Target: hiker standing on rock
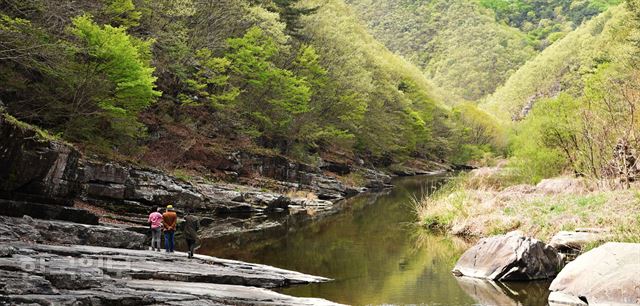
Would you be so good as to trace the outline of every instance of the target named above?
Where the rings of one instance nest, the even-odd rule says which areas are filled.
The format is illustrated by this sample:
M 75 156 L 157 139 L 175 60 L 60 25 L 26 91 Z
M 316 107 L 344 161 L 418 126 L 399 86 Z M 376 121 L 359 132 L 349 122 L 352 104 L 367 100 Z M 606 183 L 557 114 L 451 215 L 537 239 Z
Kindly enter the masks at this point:
M 172 205 L 168 205 L 166 211 L 163 215 L 163 223 L 165 238 L 165 248 L 167 253 L 173 253 L 175 248 L 175 234 L 177 222 L 177 215 L 174 210 Z
M 161 247 L 161 236 L 163 220 L 163 215 L 160 213 L 162 209 L 159 206 L 156 211 L 154 211 L 150 214 L 148 218 L 148 222 L 150 225 L 152 235 L 151 246 L 152 251 L 160 251 Z
M 190 213 L 185 217 L 184 232 L 184 236 L 186 240 L 188 248 L 188 258 L 193 258 L 197 240 L 198 240 L 198 233 L 199 228 L 198 219 Z

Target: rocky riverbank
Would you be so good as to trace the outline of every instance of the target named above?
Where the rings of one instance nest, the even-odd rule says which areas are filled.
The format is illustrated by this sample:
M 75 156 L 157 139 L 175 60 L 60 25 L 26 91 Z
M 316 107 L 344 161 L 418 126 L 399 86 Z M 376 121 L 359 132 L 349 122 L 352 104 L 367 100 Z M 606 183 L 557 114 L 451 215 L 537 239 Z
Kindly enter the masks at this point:
M 330 281 L 328 279 L 271 267 L 198 255 L 193 259 L 187 259 L 186 254 L 179 253 L 169 254 L 158 252 L 86 246 L 57 246 L 37 244 L 0 243 L 0 272 L 3 276 L 0 282 L 0 303 L 13 304 L 106 305 L 253 305 L 338 305 L 327 300 L 308 298 L 296 298 L 276 293 L 266 289 L 286 286 Z
M 180 178 L 163 171 L 138 164 L 109 161 L 84 155 L 73 146 L 38 129 L 20 122 L 5 114 L 0 114 L 0 272 L 6 276 L 0 283 L 0 302 L 11 304 L 29 303 L 44 304 L 48 301 L 60 304 L 154 304 L 309 305 L 333 304 L 325 300 L 295 298 L 260 289 L 327 281 L 327 279 L 269 267 L 200 256 L 192 262 L 178 256 L 142 251 L 147 245 L 147 213 L 157 207 L 172 203 L 179 213 L 189 210 L 198 217 L 203 229 L 201 233 L 203 240 L 217 240 L 226 243 L 241 235 L 253 235 L 271 231 L 287 231 L 289 225 L 302 223 L 340 211 L 341 200 L 365 191 L 390 187 L 391 175 L 364 167 L 325 161 L 316 166 L 297 163 L 281 157 L 255 155 L 239 152 L 216 164 L 235 182 L 212 181 L 197 177 Z M 357 173 L 361 187 L 350 186 L 338 180 L 337 176 Z M 396 175 L 424 174 L 430 171 L 403 166 L 396 170 Z M 121 270 L 100 265 L 105 262 L 125 264 Z M 436 165 L 437 172 L 446 170 L 445 166 Z
M 88 158 L 72 146 L 40 130 L 20 122 L 5 114 L 0 114 L 0 214 L 18 217 L 26 215 L 36 218 L 67 221 L 86 224 L 111 223 L 127 224 L 131 227 L 146 226 L 146 215 L 156 207 L 171 203 L 180 211 L 189 210 L 199 215 L 203 224 L 217 229 L 207 235 L 215 237 L 272 227 L 274 220 L 267 220 L 262 216 L 274 214 L 286 214 L 311 218 L 335 211 L 335 204 L 343 199 L 368 190 L 390 187 L 391 176 L 385 173 L 360 166 L 336 163 L 325 161 L 316 166 L 294 162 L 282 157 L 261 156 L 244 153 L 230 154 L 224 162 L 215 163 L 238 182 L 215 182 L 199 177 L 179 178 L 162 171 L 135 164 L 106 161 L 95 158 Z M 361 187 L 349 186 L 337 179 L 338 175 L 358 172 Z M 404 173 L 427 173 L 423 170 L 403 168 Z
M 636 183 L 629 189 L 617 188 L 613 185 L 606 188 L 602 182 L 592 182 L 583 178 L 561 177 L 543 180 L 536 185 L 516 184 L 510 181 L 508 169 L 504 167 L 476 169 L 444 187 L 443 192 L 423 201 L 417 208 L 426 226 L 445 230 L 454 235 L 481 238 L 477 244 L 463 254 L 453 271 L 470 292 L 480 293 L 478 300 L 487 300 L 488 292 L 498 292 L 498 296 L 504 297 L 504 305 L 522 305 L 511 297 L 510 281 L 524 282 L 541 281 L 550 305 L 640 305 L 640 269 L 638 265 L 640 257 L 640 244 L 622 242 L 637 242 L 640 235 L 640 213 L 637 194 L 638 188 Z

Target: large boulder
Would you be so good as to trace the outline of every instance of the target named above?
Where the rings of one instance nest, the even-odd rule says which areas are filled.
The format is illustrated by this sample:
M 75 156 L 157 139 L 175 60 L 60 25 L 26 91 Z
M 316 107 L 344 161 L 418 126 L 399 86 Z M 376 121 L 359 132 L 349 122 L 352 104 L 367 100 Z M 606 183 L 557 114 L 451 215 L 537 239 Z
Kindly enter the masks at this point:
M 524 236 L 518 232 L 511 233 L 482 239 L 474 246 L 463 254 L 453 270 L 454 275 L 501 281 L 515 281 L 548 279 L 556 275 L 562 264 L 562 259 L 558 252 L 553 248 L 536 239 Z
M 549 299 L 550 305 L 640 305 L 640 244 L 622 243 L 608 243 L 579 256 L 579 257 L 564 268 L 550 286 L 551 293 Z

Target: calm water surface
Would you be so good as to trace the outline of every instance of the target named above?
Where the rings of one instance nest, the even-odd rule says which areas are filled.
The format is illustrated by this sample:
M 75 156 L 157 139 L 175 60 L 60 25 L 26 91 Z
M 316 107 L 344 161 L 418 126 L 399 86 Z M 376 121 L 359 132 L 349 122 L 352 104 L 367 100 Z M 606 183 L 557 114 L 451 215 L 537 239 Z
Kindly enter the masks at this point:
M 414 227 L 415 219 L 411 206 L 411 198 L 429 192 L 447 180 L 441 176 L 402 178 L 395 181 L 393 189 L 380 193 L 363 194 L 347 201 L 345 211 L 305 227 L 256 242 L 249 248 L 251 252 L 225 252 L 224 248 L 208 251 L 211 255 L 232 257 L 243 260 L 260 263 L 331 278 L 336 281 L 322 284 L 286 288 L 280 291 L 293 296 L 317 297 L 352 305 L 371 305 L 392 304 L 407 305 L 546 305 L 548 283 L 517 283 L 507 285 L 455 278 L 450 271 L 465 248 L 470 247 L 464 241 L 432 234 Z

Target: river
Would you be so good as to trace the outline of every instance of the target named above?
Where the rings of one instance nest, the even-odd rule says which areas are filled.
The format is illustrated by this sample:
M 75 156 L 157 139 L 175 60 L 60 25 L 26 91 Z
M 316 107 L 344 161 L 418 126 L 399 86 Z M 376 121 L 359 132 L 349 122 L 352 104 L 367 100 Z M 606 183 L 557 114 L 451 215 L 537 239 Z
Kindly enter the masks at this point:
M 510 305 L 546 305 L 547 283 L 532 283 L 506 285 L 454 278 L 450 272 L 458 258 L 469 245 L 465 241 L 431 233 L 416 227 L 411 202 L 412 197 L 431 192 L 446 181 L 446 176 L 421 176 L 395 179 L 394 188 L 378 193 L 366 193 L 347 200 L 344 210 L 337 214 L 277 237 L 271 237 L 251 247 L 251 252 L 234 252 L 232 257 L 239 259 L 332 278 L 333 282 L 322 284 L 286 288 L 280 291 L 289 295 L 321 298 L 352 305 Z M 224 250 L 218 249 L 207 253 L 217 256 L 226 256 Z

